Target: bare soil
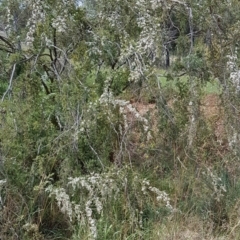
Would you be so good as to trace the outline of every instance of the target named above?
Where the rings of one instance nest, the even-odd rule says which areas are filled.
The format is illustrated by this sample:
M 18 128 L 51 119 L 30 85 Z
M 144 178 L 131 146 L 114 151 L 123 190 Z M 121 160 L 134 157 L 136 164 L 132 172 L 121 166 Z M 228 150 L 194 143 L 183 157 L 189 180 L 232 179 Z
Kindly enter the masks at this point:
M 210 123 L 214 130 L 214 133 L 217 140 L 220 144 L 223 144 L 225 141 L 226 143 L 226 133 L 224 121 L 224 112 L 221 104 L 221 100 L 219 96 L 216 94 L 209 94 L 203 98 L 201 105 L 201 111 L 205 119 Z
M 226 140 L 226 134 L 224 126 L 224 115 L 223 110 L 221 106 L 221 101 L 220 97 L 216 94 L 208 94 L 202 99 L 201 104 L 200 110 L 202 115 L 207 122 L 213 127 L 215 135 L 217 139 L 217 141 L 222 142 Z M 153 103 L 149 104 L 144 103 L 140 102 L 133 102 L 132 105 L 139 113 L 142 117 L 147 115 L 145 114 L 150 114 L 152 118 L 156 112 L 156 104 Z M 169 106 L 171 107 L 172 103 L 170 101 Z

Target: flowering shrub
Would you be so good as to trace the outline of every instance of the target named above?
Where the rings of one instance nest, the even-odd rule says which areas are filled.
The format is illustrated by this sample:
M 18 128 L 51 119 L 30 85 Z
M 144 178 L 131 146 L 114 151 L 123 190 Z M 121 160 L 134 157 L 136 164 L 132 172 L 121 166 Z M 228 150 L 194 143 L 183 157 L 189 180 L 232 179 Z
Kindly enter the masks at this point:
M 225 109 L 226 113 L 227 134 L 228 140 L 228 144 L 230 148 L 236 156 L 238 155 L 240 150 L 239 147 L 240 132 L 239 131 L 239 117 L 238 113 L 239 109 L 239 104 L 240 82 L 240 72 L 238 64 L 237 49 L 236 52 L 226 56 L 227 59 L 226 66 L 228 80 L 226 81 L 225 79 L 224 88 L 224 94 L 226 94 L 227 98 L 225 99 L 226 105 Z M 228 117 L 231 116 L 232 114 L 232 117 Z
M 95 173 L 85 176 L 72 178 L 70 177 L 66 187 L 54 187 L 53 185 L 49 185 L 46 189 L 50 196 L 54 196 L 55 199 L 61 212 L 67 215 L 71 223 L 77 222 L 81 228 L 88 227 L 90 235 L 92 239 L 97 239 L 98 233 L 98 223 L 102 216 L 107 214 L 112 203 L 115 204 L 122 199 L 126 201 L 124 205 L 125 211 L 131 213 L 131 222 L 135 222 L 138 228 L 142 229 L 142 220 L 138 213 L 144 211 L 144 206 L 150 201 L 155 202 L 156 209 L 160 206 L 165 207 L 170 213 L 174 211 L 170 198 L 166 192 L 152 186 L 148 180 L 142 179 L 137 175 L 133 176 L 129 175 L 129 168 L 123 168 L 118 170 L 114 169 L 101 174 Z
M 207 167 L 207 172 L 203 172 L 203 174 L 210 183 L 210 186 L 208 187 L 212 188 L 212 196 L 213 196 L 215 200 L 219 202 L 220 200 L 224 195 L 227 192 L 226 189 L 225 185 L 223 183 L 221 178 L 216 175 L 208 168 Z

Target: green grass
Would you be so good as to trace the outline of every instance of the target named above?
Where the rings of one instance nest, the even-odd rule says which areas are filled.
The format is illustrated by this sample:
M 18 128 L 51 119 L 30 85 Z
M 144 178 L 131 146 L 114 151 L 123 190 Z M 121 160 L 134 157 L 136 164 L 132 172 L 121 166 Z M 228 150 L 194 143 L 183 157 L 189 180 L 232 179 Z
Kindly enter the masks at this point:
M 175 76 L 172 76 L 171 74 L 164 70 L 160 70 L 159 73 L 158 78 L 161 84 L 162 89 L 163 88 L 168 87 L 175 89 L 173 90 L 177 90 L 179 89 L 175 86 L 180 82 L 182 84 L 187 84 L 189 80 L 189 76 L 185 74 L 185 75 L 179 77 Z M 203 93 L 208 94 L 220 94 L 221 92 L 221 90 L 219 84 L 216 79 L 211 79 L 213 80 L 208 81 L 204 84 L 203 85 Z M 201 81 L 200 78 L 199 81 Z
M 221 93 L 221 89 L 217 81 L 218 80 L 212 80 L 211 82 L 207 82 L 207 83 L 204 87 L 204 92 L 207 94 L 219 94 Z

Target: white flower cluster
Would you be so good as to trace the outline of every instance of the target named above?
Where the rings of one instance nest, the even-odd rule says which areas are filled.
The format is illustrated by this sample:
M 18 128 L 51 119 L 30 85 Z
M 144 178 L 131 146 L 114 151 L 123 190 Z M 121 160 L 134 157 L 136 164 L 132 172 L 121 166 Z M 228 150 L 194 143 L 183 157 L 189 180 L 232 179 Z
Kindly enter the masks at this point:
M 162 7 L 163 5 L 163 0 L 150 0 L 151 5 L 153 10 L 157 9 L 158 7 Z
M 224 193 L 226 192 L 226 188 L 224 184 L 222 183 L 222 179 L 218 177 L 208 168 L 207 169 L 207 173 L 204 172 L 201 174 L 206 175 L 208 176 L 206 177 L 210 177 L 211 181 L 211 185 L 212 185 L 214 191 L 212 195 L 216 197 L 214 198 L 218 201 L 220 201 L 220 198 L 224 196 L 223 192 Z
M 134 55 L 136 51 L 136 50 L 132 44 L 131 41 L 126 48 L 122 47 L 121 51 L 121 55 L 119 56 L 119 60 L 120 64 L 125 63 L 127 60 L 127 63 L 131 64 L 133 61 L 133 59 L 131 59 L 131 56 L 135 56 Z M 125 39 L 122 39 L 123 43 Z
M 121 28 L 121 23 L 120 25 L 121 21 L 121 18 L 119 17 L 121 17 L 118 13 L 116 8 L 116 11 L 115 11 L 110 14 L 111 15 L 107 17 L 107 21 L 108 20 L 111 27 L 115 27 L 119 29 L 117 30 L 121 30 L 118 28 Z
M 237 55 L 237 53 L 229 55 L 227 55 L 227 59 L 228 59 L 226 66 L 227 64 L 227 69 L 229 73 L 229 83 L 232 88 L 229 89 L 232 89 L 232 94 L 237 95 L 239 95 L 240 93 L 240 72 L 237 61 L 238 60 Z M 228 132 L 228 144 L 231 149 L 232 149 L 234 154 L 237 154 L 238 151 L 237 151 L 239 144 L 240 137 L 239 132 L 236 126 L 232 125 L 231 125 Z
M 103 215 L 103 208 L 113 200 L 120 200 L 122 195 L 138 193 L 134 197 L 140 197 L 141 201 L 148 201 L 150 196 L 156 198 L 157 203 L 162 203 L 172 212 L 174 210 L 170 203 L 170 199 L 168 195 L 165 191 L 161 191 L 157 188 L 150 185 L 149 181 L 140 179 L 137 175 L 129 179 L 127 176 L 128 168 L 122 168 L 117 170 L 115 169 L 108 172 L 99 174 L 95 173 L 85 176 L 70 178 L 65 191 L 63 188 L 54 188 L 51 184 L 46 190 L 50 196 L 55 196 L 55 198 L 61 211 L 67 215 L 71 221 L 77 220 L 81 227 L 89 230 L 91 237 L 90 239 L 97 239 L 98 235 L 97 230 L 97 223 L 96 214 Z M 142 226 L 140 209 L 133 210 L 136 203 L 131 202 L 129 198 L 126 206 L 127 210 L 131 211 L 132 217 L 138 219 L 138 221 L 140 217 L 139 226 Z M 132 189 L 132 192 L 126 193 L 127 189 Z M 71 196 L 75 201 L 71 200 L 69 196 Z
M 22 227 L 25 232 L 29 234 L 29 236 L 33 237 L 33 239 L 43 239 L 40 237 L 42 237 L 40 233 L 39 232 L 39 226 L 37 224 L 27 223 L 22 226 L 24 227 Z
M 161 41 L 162 31 L 159 16 L 154 14 L 154 11 L 151 11 L 148 7 L 148 6 L 146 2 L 147 1 L 139 0 L 138 1 L 136 5 L 140 13 L 137 22 L 138 25 L 142 30 L 138 40 L 136 48 L 137 48 L 139 53 L 141 53 L 141 55 L 147 55 L 147 56 L 151 53 L 157 52 L 156 51 L 157 47 Z M 157 0 L 153 0 L 155 1 L 152 1 L 152 8 L 155 9 L 159 4 Z
M 137 24 L 141 32 L 137 39 L 135 41 L 129 40 L 129 35 L 122 30 L 121 31 L 122 35 L 121 40 L 121 46 L 123 46 L 121 50 L 121 54 L 119 58 L 119 64 L 124 64 L 130 69 L 129 81 L 136 82 L 143 78 L 147 70 L 145 66 L 154 62 L 157 54 L 160 54 L 156 51 L 161 44 L 162 30 L 158 14 L 157 16 L 152 9 L 149 9 L 149 3 L 144 0 L 138 0 L 134 6 L 133 11 L 137 13 Z M 119 28 L 120 23 L 116 22 Z
M 0 191 L 4 185 L 5 185 L 7 181 L 4 179 L 5 180 L 0 180 Z
M 51 185 L 46 188 L 46 192 L 49 192 L 50 194 L 50 196 L 52 196 L 54 195 L 57 201 L 58 206 L 62 213 L 66 214 L 69 218 L 71 222 L 73 220 L 73 216 L 72 203 L 70 201 L 69 195 L 66 193 L 65 189 L 61 188 L 53 188 L 53 186 Z
M 152 138 L 149 127 L 149 123 L 147 119 L 144 117 L 140 115 L 140 114 L 134 106 L 128 101 L 115 99 L 111 90 L 109 87 L 109 80 L 107 80 L 105 86 L 103 94 L 100 96 L 99 100 L 100 104 L 105 105 L 105 106 L 111 104 L 114 108 L 118 106 L 120 114 L 123 116 L 124 124 L 124 129 L 126 132 L 129 128 L 128 119 L 127 115 L 130 113 L 133 117 L 136 120 L 142 123 L 143 123 L 144 132 L 147 133 L 147 140 L 151 140 Z M 124 131 L 123 130 L 121 126 L 120 127 L 120 133 Z M 110 114 L 108 111 L 108 116 L 110 116 Z
M 57 32 L 62 33 L 66 31 L 67 29 L 67 21 L 69 18 L 69 16 L 68 7 L 75 4 L 74 0 L 60 0 L 62 1 L 58 1 L 58 3 L 56 7 L 56 9 L 53 13 L 54 17 L 52 21 L 52 25 L 56 30 Z M 73 22 L 73 19 L 72 20 Z
M 34 34 L 36 30 L 37 26 L 38 23 L 44 21 L 45 17 L 45 9 L 44 11 L 45 6 L 41 0 L 35 0 L 31 2 L 32 6 L 32 15 L 29 19 L 26 26 L 30 30 L 27 32 L 26 41 L 26 45 L 30 46 L 33 44 L 34 38 Z
M 150 192 L 154 193 L 156 195 L 156 199 L 159 203 L 160 201 L 164 203 L 165 205 L 171 212 L 175 210 L 174 209 L 170 203 L 170 199 L 168 195 L 165 191 L 160 191 L 158 188 L 154 187 L 151 186 L 148 180 L 144 179 L 142 182 L 142 191 L 144 195 L 146 195 Z
M 74 178 L 69 178 L 70 181 L 69 181 L 68 185 L 72 185 L 71 186 L 74 190 L 79 189 L 83 189 L 87 190 L 87 200 L 85 204 L 85 212 L 90 231 L 93 239 L 97 239 L 97 232 L 96 219 L 94 219 L 93 214 L 93 207 L 95 208 L 98 214 L 101 214 L 103 209 L 103 204 L 109 196 L 111 196 L 113 191 L 118 192 L 118 189 L 111 178 L 105 177 L 104 175 L 96 174 L 92 173 L 90 176 Z
M 120 112 L 124 114 L 122 115 L 126 117 L 129 112 L 133 115 L 136 120 L 142 122 L 144 130 L 144 131 L 147 135 L 147 141 L 149 141 L 153 138 L 152 137 L 149 127 L 149 123 L 148 120 L 144 117 L 140 115 L 140 114 L 132 104 L 128 103 L 125 108 L 121 108 L 120 111 Z M 124 126 L 126 130 L 128 127 L 127 118 L 125 117 L 124 120 Z
M 89 103 L 83 111 L 81 116 L 80 119 L 79 123 L 75 124 L 72 129 L 73 129 L 73 134 L 72 134 L 74 142 L 79 140 L 79 134 L 82 134 L 87 132 L 92 129 L 90 128 L 96 127 L 96 120 L 98 117 L 98 115 L 97 115 L 99 111 L 98 110 L 99 104 L 96 100 L 95 102 L 89 102 Z
M 233 84 L 236 89 L 236 93 L 239 93 L 240 91 L 240 70 L 239 70 L 235 72 L 231 72 L 230 75 L 230 80 Z
M 91 34 L 91 37 L 92 41 L 90 42 L 86 42 L 86 44 L 89 48 L 88 52 L 89 56 L 101 56 L 102 54 L 102 45 L 103 41 L 97 34 L 92 31 L 88 31 L 89 34 Z
M 47 17 L 48 12 L 51 8 L 52 7 L 48 5 L 46 1 L 38 0 L 26 0 L 27 4 L 31 7 L 32 13 L 32 14 L 27 23 L 26 27 L 29 29 L 27 33 L 26 40 L 26 45 L 30 46 L 33 44 L 34 38 L 34 34 L 39 23 L 44 23 Z M 58 2 L 57 6 L 55 8 L 51 13 L 52 19 L 51 18 L 52 24 L 52 25 L 56 30 L 58 32 L 65 32 L 67 28 L 67 24 L 66 23 L 68 19 L 68 6 L 69 6 L 74 3 L 73 2 L 72 0 L 68 1 L 64 0 Z M 48 40 L 48 39 L 45 39 L 46 44 L 50 44 Z
M 228 60 L 227 63 L 227 67 L 229 71 L 233 71 L 236 70 L 236 66 L 237 56 L 235 55 L 227 55 Z
M 84 207 L 70 200 L 70 198 L 65 189 L 61 188 L 55 188 L 51 185 L 45 190 L 50 193 L 50 196 L 54 195 L 60 210 L 69 217 L 70 221 L 77 220 L 81 225 L 88 224 L 92 239 L 97 239 L 97 221 L 93 215 L 93 210 L 96 210 L 97 214 L 101 214 L 103 209 L 103 204 L 113 193 L 117 194 L 119 190 L 114 180 L 107 175 L 101 174 L 103 175 L 91 173 L 91 175 L 83 177 L 69 178 L 68 186 L 72 188 L 74 193 L 77 191 L 87 191 L 86 201 L 85 202 Z
M 233 149 L 233 153 L 236 154 L 237 154 L 236 148 L 238 147 L 239 139 L 240 139 L 237 129 L 236 129 L 232 126 L 231 125 L 230 132 L 230 133 L 228 137 L 228 144 L 231 149 L 232 151 Z
M 105 85 L 104 90 L 102 94 L 99 99 L 100 104 L 105 105 L 114 104 L 115 106 L 115 100 L 112 92 L 110 88 L 110 79 L 106 79 L 105 81 Z
M 118 14 L 122 11 L 121 7 L 122 9 L 126 3 L 123 1 L 117 1 L 121 3 L 117 5 L 116 4 L 113 10 L 111 1 L 105 1 L 104 5 L 102 5 L 104 9 L 101 10 L 97 12 L 94 13 L 101 24 L 103 22 L 108 24 L 111 28 L 115 28 L 115 31 L 119 31 L 119 32 L 123 31 L 125 27 L 126 27 L 124 21 L 123 23 L 123 18 L 122 14 Z
M 92 203 L 94 203 L 98 213 L 100 214 L 102 211 L 102 201 L 103 203 L 105 197 L 110 196 L 111 196 L 113 192 L 118 192 L 118 189 L 112 178 L 110 177 L 106 174 L 101 174 L 93 173 L 87 176 L 71 178 L 70 176 L 69 180 L 68 185 L 72 187 L 75 192 L 78 189 L 83 189 L 87 190 L 88 194 L 88 199 L 91 199 Z
M 11 30 L 13 22 L 13 16 L 9 7 L 7 7 L 7 24 L 5 28 L 6 32 L 11 32 Z
M 236 91 L 236 93 L 239 93 L 240 91 L 240 70 L 238 69 L 237 62 L 237 56 L 235 55 L 228 55 L 227 57 L 228 59 L 227 64 L 227 68 L 230 73 L 230 80 L 234 87 Z
M 61 12 L 61 14 L 56 16 L 53 20 L 52 22 L 52 26 L 56 29 L 57 32 L 65 32 L 67 28 L 67 24 L 66 24 L 68 17 L 68 10 L 67 8 L 63 9 L 63 8 L 65 4 L 64 5 L 60 4 L 58 4 L 58 12 Z M 64 0 L 62 1 L 65 2 Z
M 45 34 L 47 33 L 42 33 L 41 36 L 42 43 L 45 43 L 46 46 L 49 47 L 53 46 L 53 43 L 51 39 L 49 39 L 47 35 Z M 46 71 L 42 77 L 43 78 L 45 78 L 42 80 L 46 81 L 47 78 Z
M 129 76 L 128 81 L 133 82 L 135 83 L 139 81 L 143 75 L 141 70 L 139 69 L 135 69 L 131 71 Z
M 121 64 L 126 63 L 130 72 L 128 79 L 129 82 L 135 82 L 133 83 L 139 82 L 139 80 L 143 79 L 144 76 L 147 69 L 145 64 L 144 62 L 143 55 L 146 54 L 145 50 L 143 51 L 141 46 L 139 49 L 138 45 L 134 47 L 131 43 L 124 49 L 122 49 L 121 54 L 119 58 L 119 63 Z
M 97 237 L 97 230 L 96 221 L 92 216 L 92 210 L 91 206 L 93 202 L 92 201 L 91 199 L 87 201 L 85 205 L 85 210 L 88 221 L 91 234 L 93 239 L 96 239 Z
M 144 26 L 144 28 L 141 33 L 137 44 L 137 48 L 139 52 L 143 55 L 149 56 L 149 54 L 157 52 L 156 51 L 158 42 L 161 42 L 161 39 L 159 39 L 161 35 L 159 34 L 160 24 L 154 24 L 154 26 L 149 24 L 148 24 Z M 154 61 L 154 58 L 151 60 Z M 159 29 L 158 27 L 159 25 Z

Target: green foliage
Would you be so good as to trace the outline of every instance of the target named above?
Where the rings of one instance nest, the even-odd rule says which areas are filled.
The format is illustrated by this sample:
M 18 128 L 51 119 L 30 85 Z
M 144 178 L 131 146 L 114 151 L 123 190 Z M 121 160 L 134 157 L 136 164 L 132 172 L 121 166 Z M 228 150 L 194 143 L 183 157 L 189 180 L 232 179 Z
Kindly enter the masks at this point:
M 74 1 L 0 1 L 1 29 L 8 29 L 6 35 L 0 37 L 0 129 L 0 234 L 3 239 L 36 239 L 173 239 L 193 239 L 191 232 L 202 231 L 198 239 L 214 239 L 214 235 L 222 234 L 225 239 L 239 239 L 239 155 L 240 151 L 239 98 L 239 51 L 238 47 L 239 31 L 239 5 L 237 1 L 220 2 L 206 1 L 201 4 L 194 0 L 186 2 L 168 0 L 163 4 L 158 1 L 84 1 L 83 6 L 76 6 Z M 167 69 L 159 68 L 161 62 L 167 62 L 166 51 L 170 54 L 171 66 Z M 33 14 L 32 8 L 42 10 Z M 43 14 L 40 21 L 36 14 Z M 192 218 L 197 222 L 193 227 Z

